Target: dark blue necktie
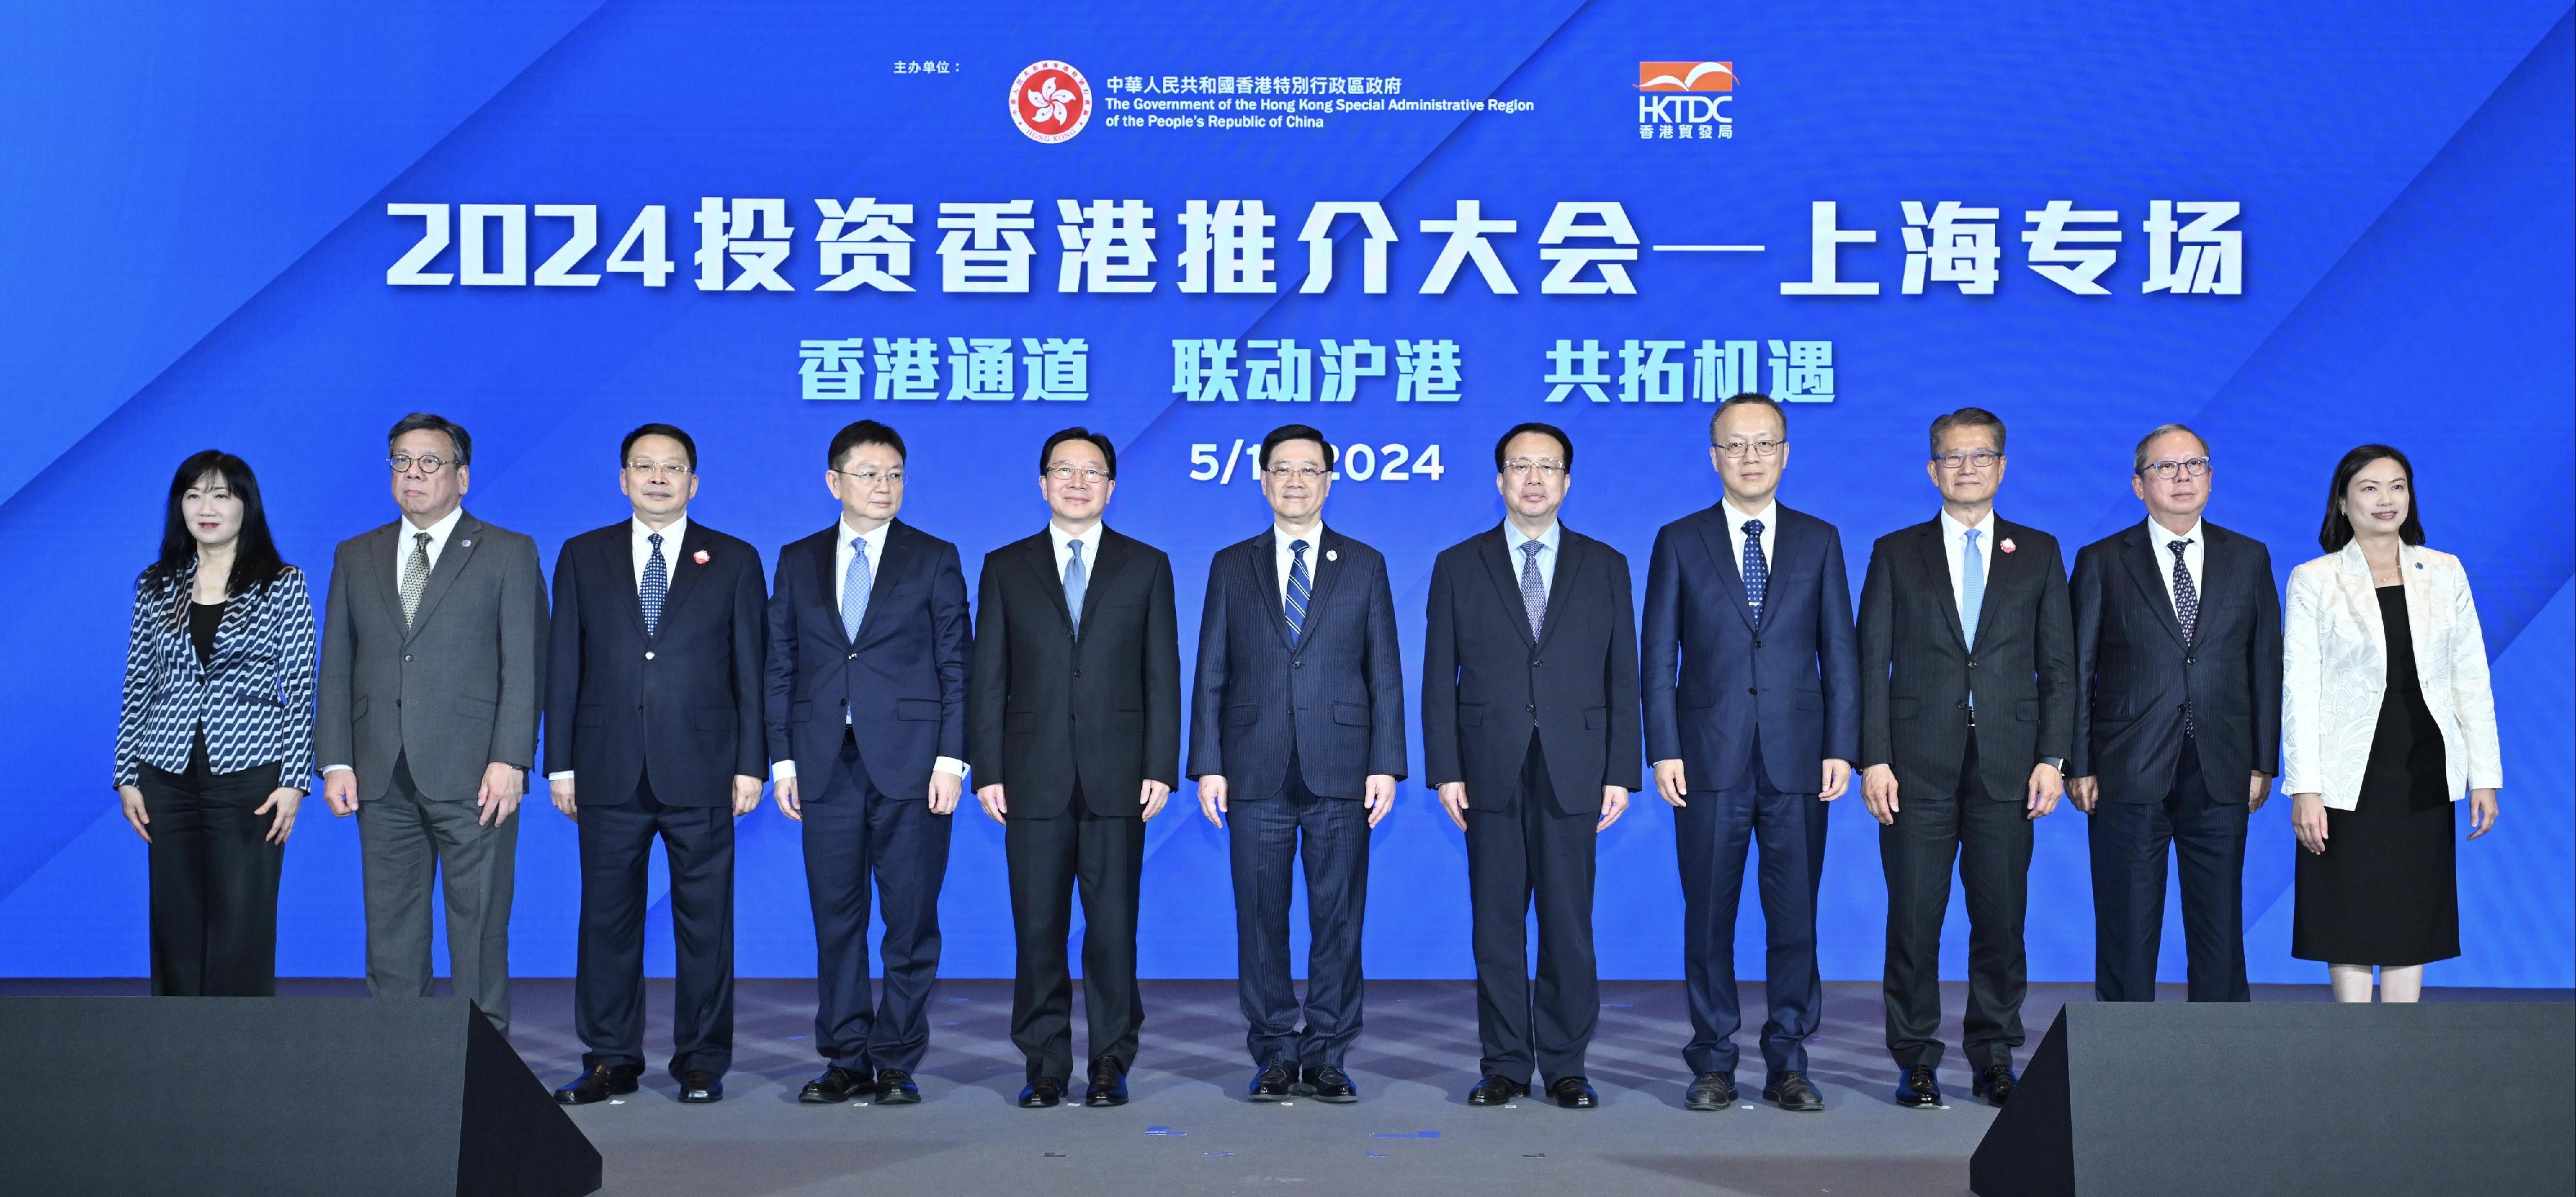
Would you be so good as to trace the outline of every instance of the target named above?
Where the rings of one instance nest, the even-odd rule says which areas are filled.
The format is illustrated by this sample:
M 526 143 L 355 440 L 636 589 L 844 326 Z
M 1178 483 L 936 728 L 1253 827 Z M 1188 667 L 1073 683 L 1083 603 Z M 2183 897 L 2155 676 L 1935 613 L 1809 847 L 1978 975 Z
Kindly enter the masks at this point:
M 1758 519 L 1745 521 L 1742 527 L 1745 536 L 1742 563 L 1743 584 L 1748 604 L 1758 619 L 1765 600 L 1768 576 L 1767 567 L 1760 539 L 1764 523 Z
M 1288 580 L 1284 607 L 1292 646 L 1302 642 L 1302 630 L 1311 594 L 1311 586 L 1304 555 L 1309 543 L 1302 539 L 1291 541 L 1292 565 Z
M 649 637 L 657 634 L 659 621 L 667 595 L 668 585 L 668 567 L 661 548 L 664 538 L 661 533 L 650 533 L 647 538 L 651 548 L 639 588 L 639 597 L 645 631 Z

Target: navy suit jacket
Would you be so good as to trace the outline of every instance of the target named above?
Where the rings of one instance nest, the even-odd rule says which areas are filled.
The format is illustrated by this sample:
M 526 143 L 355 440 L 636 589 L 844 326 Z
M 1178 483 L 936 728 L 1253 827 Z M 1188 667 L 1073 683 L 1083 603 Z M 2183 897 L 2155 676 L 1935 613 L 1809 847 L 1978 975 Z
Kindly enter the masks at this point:
M 1764 604 L 1757 619 L 1749 605 L 1728 521 L 1741 518 L 1721 503 L 1663 526 L 1651 557 L 1643 620 L 1641 680 L 1649 761 L 1680 759 L 1694 788 L 1721 789 L 1744 776 L 1757 738 L 1771 787 L 1785 794 L 1816 793 L 1821 783 L 1821 761 L 1830 758 L 1856 763 L 1859 751 L 1859 665 L 1844 554 L 1834 525 L 1779 505 Z
M 958 551 L 953 545 L 897 520 L 889 522 L 881 560 L 874 565 L 869 601 L 855 639 L 846 634 L 835 592 L 839 523 L 782 548 L 768 609 L 766 719 L 771 758 L 797 761 L 801 802 L 827 797 L 838 771 L 845 726 L 855 727 L 861 763 L 874 790 L 892 799 L 925 799 L 936 758 L 967 759 L 966 694 L 973 637 Z
M 1211 559 L 1194 680 L 1188 775 L 1194 779 L 1213 774 L 1227 778 L 1230 800 L 1264 800 L 1283 788 L 1292 751 L 1307 790 L 1320 797 L 1361 800 L 1369 774 L 1405 777 L 1402 679 L 1390 588 L 1382 554 L 1327 527 L 1308 552 L 1311 588 L 1302 638 L 1292 647 L 1285 618 L 1274 529 L 1220 551 Z
M 2278 775 L 2283 673 L 2282 617 L 2268 550 L 2262 543 L 2204 521 L 2203 577 L 2194 580 L 2201 597 L 2192 638 L 2186 642 L 2166 589 L 2172 557 L 2147 535 L 2143 521 L 2079 551 L 2072 586 L 2078 700 L 2068 777 L 2096 776 L 2105 801 L 2162 802 L 2171 788 L 2183 742 L 2183 707 L 2190 706 L 2203 779 L 2214 801 L 2231 804 L 2247 802 L 2251 773 Z
M 657 801 L 669 806 L 712 807 L 730 803 L 734 775 L 761 777 L 766 759 L 761 723 L 761 615 L 764 597 L 758 553 L 751 545 L 691 520 L 679 544 L 664 543 L 670 582 L 655 635 L 646 636 L 632 557 L 631 520 L 567 539 L 555 567 L 545 693 L 545 772 L 575 771 L 578 800 L 585 805 L 621 805 L 633 800 L 641 775 L 649 775 Z
M 1596 812 L 1605 786 L 1640 789 L 1639 720 L 1635 611 L 1628 560 L 1608 545 L 1563 528 L 1540 637 L 1533 641 L 1519 590 L 1519 572 L 1499 526 L 1444 550 L 1435 561 L 1428 600 L 1423 693 L 1426 781 L 1431 786 L 1463 780 L 1472 810 L 1512 810 L 1531 737 L 1538 737 L 1556 799 L 1567 812 Z

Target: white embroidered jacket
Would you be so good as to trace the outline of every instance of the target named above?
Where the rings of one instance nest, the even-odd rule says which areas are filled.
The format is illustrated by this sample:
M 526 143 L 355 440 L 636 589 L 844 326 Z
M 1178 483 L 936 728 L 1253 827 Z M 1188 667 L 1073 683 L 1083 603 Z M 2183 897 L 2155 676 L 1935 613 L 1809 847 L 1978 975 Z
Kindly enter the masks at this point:
M 2284 614 L 2283 793 L 2320 793 L 2325 807 L 2354 810 L 2387 683 L 2386 634 L 2368 563 L 2357 543 L 2297 566 L 2290 576 Z M 2468 581 L 2457 557 L 2428 548 L 2403 546 L 2399 557 L 2419 687 L 2443 737 L 2448 791 L 2455 802 L 2471 789 L 2501 788 L 2499 747 L 2486 651 Z

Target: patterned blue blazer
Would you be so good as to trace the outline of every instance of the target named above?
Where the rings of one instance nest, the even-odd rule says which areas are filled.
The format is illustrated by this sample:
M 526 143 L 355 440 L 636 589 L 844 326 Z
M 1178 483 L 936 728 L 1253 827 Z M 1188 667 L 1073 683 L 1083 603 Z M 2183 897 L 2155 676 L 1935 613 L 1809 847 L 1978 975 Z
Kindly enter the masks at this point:
M 191 560 L 171 579 L 137 582 L 115 755 L 115 785 L 136 784 L 143 763 L 180 774 L 187 770 L 196 733 L 203 728 L 212 771 L 225 774 L 272 762 L 279 763 L 279 786 L 309 791 L 312 769 L 316 658 L 315 623 L 303 573 L 289 564 L 272 583 L 232 596 L 218 625 L 209 665 L 200 667 L 186 621 L 198 563 Z

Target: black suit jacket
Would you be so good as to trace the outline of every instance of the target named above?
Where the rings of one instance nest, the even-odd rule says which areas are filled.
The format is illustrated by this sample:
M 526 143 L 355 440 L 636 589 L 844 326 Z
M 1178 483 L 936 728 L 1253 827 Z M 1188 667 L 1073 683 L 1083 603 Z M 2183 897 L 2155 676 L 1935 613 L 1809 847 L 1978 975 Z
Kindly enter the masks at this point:
M 867 607 L 855 639 L 846 634 L 835 592 L 840 523 L 783 547 L 767 612 L 766 728 L 771 757 L 798 762 L 800 802 L 828 797 L 838 768 L 845 726 L 855 727 L 863 769 L 876 791 L 894 799 L 926 799 L 935 758 L 967 759 L 966 689 L 972 651 L 972 632 L 958 551 L 952 544 L 897 520 L 889 523 L 880 562 L 875 563 Z
M 2248 800 L 2250 774 L 2278 775 L 2283 663 L 2281 609 L 2267 548 L 2260 542 L 2203 521 L 2203 575 L 2193 580 L 2200 597 L 2193 637 L 2186 643 L 2166 588 L 2172 556 L 2141 522 L 2083 548 L 2075 561 L 2072 597 L 2079 696 L 2069 776 L 2098 776 L 2102 799 L 2120 802 L 2161 802 L 2170 790 L 2183 740 L 2184 706 L 2190 706 L 2203 778 L 2214 800 L 2237 805 Z
M 1400 656 L 1384 559 L 1376 550 L 1327 528 L 1308 552 L 1311 588 L 1302 638 L 1292 648 L 1285 617 L 1274 529 L 1219 551 L 1211 560 L 1194 677 L 1189 777 L 1225 776 L 1231 800 L 1263 800 L 1282 789 L 1292 752 L 1308 792 L 1322 797 L 1361 800 L 1367 775 L 1406 776 Z
M 1427 785 L 1464 781 L 1471 809 L 1511 810 L 1531 738 L 1538 737 L 1558 803 L 1569 812 L 1597 812 L 1604 786 L 1640 789 L 1641 768 L 1635 613 L 1626 557 L 1605 544 L 1563 528 L 1540 637 L 1533 642 L 1520 596 L 1517 557 L 1499 526 L 1442 551 L 1434 563 L 1428 603 L 1422 702 Z
M 1078 784 L 1096 816 L 1140 816 L 1138 796 L 1143 780 L 1177 784 L 1180 749 L 1180 679 L 1172 576 L 1165 553 L 1104 526 L 1077 623 L 1067 608 L 1048 531 L 991 551 L 983 563 L 976 614 L 976 652 L 969 687 L 970 756 L 976 785 L 1006 784 L 1010 815 L 1045 819 L 1064 813 Z
M 631 520 L 569 538 L 561 547 L 555 571 L 545 701 L 545 772 L 575 771 L 578 800 L 585 805 L 621 805 L 633 800 L 641 775 L 650 775 L 656 799 L 669 806 L 712 807 L 730 803 L 734 775 L 762 777 L 767 759 L 761 725 L 763 581 L 760 558 L 753 546 L 691 520 L 680 543 L 663 545 L 670 578 L 656 634 L 646 636 L 632 557 Z
M 1890 533 L 1875 542 L 1862 596 L 1859 619 L 1862 703 L 1862 765 L 1890 764 L 1904 793 L 1948 795 L 1956 792 L 1967 743 L 1970 682 L 1976 692 L 1978 758 L 1987 794 L 1996 801 L 2023 801 L 2031 770 L 2043 758 L 2072 755 L 2077 687 L 2067 580 L 2059 545 L 2049 534 L 1997 518 L 1973 654 L 1969 651 L 1952 594 L 1941 521 L 1936 519 Z

